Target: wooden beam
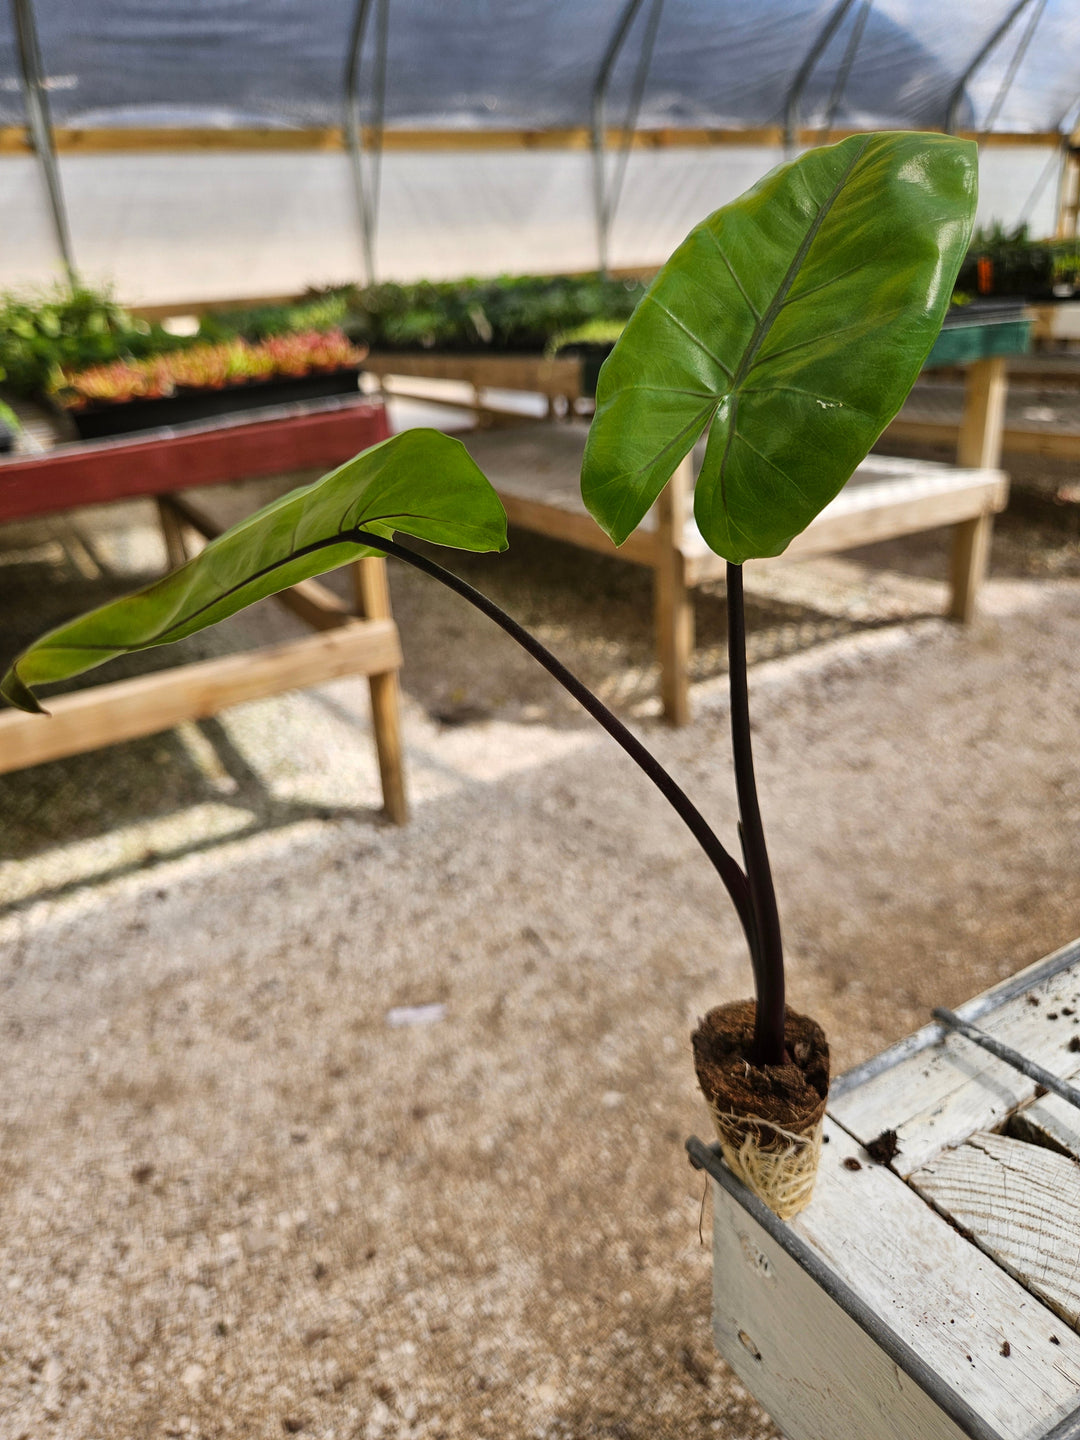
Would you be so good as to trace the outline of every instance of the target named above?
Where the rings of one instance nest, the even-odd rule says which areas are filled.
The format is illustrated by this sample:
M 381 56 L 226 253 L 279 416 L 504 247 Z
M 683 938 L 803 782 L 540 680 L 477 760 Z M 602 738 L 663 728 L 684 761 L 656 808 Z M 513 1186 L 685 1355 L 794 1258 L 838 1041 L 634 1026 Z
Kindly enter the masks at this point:
M 1002 448 L 1004 453 L 1040 455 L 1076 459 L 1080 454 L 1080 433 L 1031 429 L 1009 426 L 1002 433 Z M 957 440 L 960 428 L 956 422 L 949 421 L 904 419 L 895 420 L 887 427 L 883 438 L 889 441 L 900 440 L 929 444 L 954 444 Z
M 404 352 L 372 351 L 364 361 L 364 371 L 382 378 L 397 377 L 449 380 L 467 383 L 481 389 L 503 389 L 521 390 L 553 397 L 581 398 L 582 361 L 575 357 L 549 358 L 539 355 L 431 354 Z M 447 400 L 446 404 L 456 404 L 464 408 L 476 408 L 467 402 Z
M 393 672 L 402 662 L 398 632 L 392 619 L 356 621 L 324 633 L 246 653 L 231 655 L 102 685 L 46 701 L 50 714 L 44 717 L 13 710 L 0 712 L 0 774 L 166 730 L 183 720 L 205 719 L 232 705 L 348 675 Z
M 949 617 L 964 624 L 970 624 L 975 617 L 978 592 L 989 566 L 994 516 L 989 512 L 957 523 L 954 528 L 950 561 L 950 592 Z
M 531 499 L 508 492 L 496 483 L 496 488 L 510 524 L 610 556 L 651 567 L 657 564 L 658 549 L 655 531 L 640 527 L 631 534 L 621 547 L 616 547 L 586 511 L 563 510 L 540 499 Z
M 320 127 L 271 129 L 199 127 L 153 128 L 55 127 L 54 138 L 57 153 L 70 156 L 145 152 L 270 151 L 343 152 L 346 148 L 341 127 Z M 588 127 L 562 127 L 550 129 L 483 129 L 443 130 L 427 128 L 384 131 L 381 138 L 384 152 L 589 150 L 593 140 Z M 643 150 L 728 147 L 782 147 L 782 126 L 755 127 L 666 127 L 638 130 L 631 139 L 632 148 Z M 1058 147 L 1063 138 L 1056 130 L 1030 133 L 961 134 L 991 148 Z M 24 127 L 0 127 L 0 157 L 34 153 Z M 798 135 L 799 146 L 821 144 L 820 128 L 803 128 Z M 616 147 L 625 142 L 622 129 L 610 128 L 607 143 Z M 838 129 L 828 132 L 830 142 L 863 132 Z M 370 146 L 374 136 L 365 130 L 362 143 Z

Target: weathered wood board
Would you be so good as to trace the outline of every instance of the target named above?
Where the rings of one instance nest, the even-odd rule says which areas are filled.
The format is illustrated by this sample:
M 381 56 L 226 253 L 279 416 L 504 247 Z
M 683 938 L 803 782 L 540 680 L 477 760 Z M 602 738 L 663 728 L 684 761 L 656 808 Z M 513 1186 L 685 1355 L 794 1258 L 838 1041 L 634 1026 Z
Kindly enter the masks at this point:
M 1035 1098 L 1035 1083 L 961 1036 L 930 1026 L 839 1080 L 829 1106 L 821 1169 L 811 1206 L 788 1225 L 776 1219 L 710 1158 L 714 1184 L 714 1327 L 717 1347 L 791 1440 L 951 1440 L 960 1433 L 981 1440 L 1080 1440 L 1080 1161 L 1080 1111 L 1050 1094 Z M 1080 940 L 958 1009 L 963 1018 L 1063 1077 L 1080 1068 Z M 873 1162 L 863 1145 L 893 1127 L 904 1150 L 887 1165 Z
M 1080 1339 L 884 1166 L 872 1163 L 840 1127 L 827 1120 L 822 1166 L 811 1205 L 789 1228 L 971 1412 L 1005 1440 L 1035 1440 L 1080 1405 Z M 719 1350 L 791 1440 L 934 1440 L 966 1433 L 723 1189 L 714 1185 L 714 1328 Z
M 917 1038 L 924 1043 L 895 1064 L 885 1064 L 865 1081 L 848 1086 L 839 1081 L 828 1112 L 864 1145 L 888 1129 L 896 1130 L 900 1151 L 892 1166 L 905 1177 L 928 1163 L 946 1147 L 960 1145 L 974 1133 L 998 1128 L 1012 1112 L 1036 1096 L 1036 1083 L 958 1034 L 945 1034 L 942 1026 L 929 1026 Z M 1017 994 L 1015 981 L 1010 983 L 1005 1001 L 994 1004 L 994 992 L 957 1010 L 958 1014 L 1060 1077 L 1069 1079 L 1080 1073 L 1080 1053 L 1069 1049 L 1072 1037 L 1080 1033 L 1080 970 L 1070 967 L 1057 970 L 1042 961 L 1031 987 Z M 1080 947 L 1068 947 L 1060 956 L 1080 960 Z
M 964 1145 L 946 1151 L 910 1176 L 910 1183 L 945 1216 L 970 1233 L 973 1242 L 1074 1328 L 1080 1319 L 1080 1165 L 1069 1157 L 1004 1135 L 977 1133 Z
M 1042 1145 L 1080 1161 L 1080 1110 L 1057 1096 L 1048 1094 L 1020 1110 L 1009 1121 L 1008 1132 L 1017 1138 Z

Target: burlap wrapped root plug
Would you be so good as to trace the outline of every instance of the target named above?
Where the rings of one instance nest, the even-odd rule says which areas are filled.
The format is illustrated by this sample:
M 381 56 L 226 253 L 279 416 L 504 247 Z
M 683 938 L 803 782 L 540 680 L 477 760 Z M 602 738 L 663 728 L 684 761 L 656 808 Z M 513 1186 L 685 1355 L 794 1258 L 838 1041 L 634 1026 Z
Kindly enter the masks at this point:
M 710 1108 L 725 1161 L 738 1177 L 782 1219 L 793 1217 L 809 1204 L 819 1163 L 829 1080 L 829 1052 L 824 1033 L 814 1020 L 788 1009 L 784 1033 L 789 1062 L 780 1066 L 753 1067 L 748 1060 L 753 1040 L 755 1002 L 739 1001 L 711 1010 L 692 1036 L 698 1080 Z

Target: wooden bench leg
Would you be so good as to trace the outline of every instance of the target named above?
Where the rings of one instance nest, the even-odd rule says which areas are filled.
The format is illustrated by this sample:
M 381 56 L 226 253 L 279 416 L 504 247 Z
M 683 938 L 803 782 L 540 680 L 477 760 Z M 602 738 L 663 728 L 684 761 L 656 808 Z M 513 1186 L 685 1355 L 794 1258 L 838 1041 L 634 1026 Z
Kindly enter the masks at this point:
M 184 564 L 189 557 L 185 540 L 183 523 L 177 510 L 173 506 L 168 495 L 158 496 L 156 501 L 161 529 L 167 555 L 169 570 L 174 569 Z
M 987 572 L 993 526 L 993 514 L 988 512 L 969 520 L 962 521 L 954 527 L 950 577 L 951 589 L 949 617 L 963 623 L 970 623 L 975 615 L 978 589 Z
M 400 696 L 397 670 L 390 671 L 369 676 L 373 728 L 385 809 L 388 818 L 395 824 L 404 825 L 408 819 L 408 806 L 404 782 L 402 741 L 400 723 Z M 353 569 L 357 608 L 363 617 L 369 619 L 390 619 L 391 611 L 385 559 L 369 556 L 356 562 Z
M 998 468 L 1001 460 L 1007 386 L 1006 360 L 1002 355 L 974 361 L 968 368 L 965 383 L 964 408 L 958 437 L 957 464 L 965 468 Z
M 660 667 L 660 687 L 664 718 L 673 725 L 681 726 L 690 723 L 689 669 L 694 643 L 694 619 L 692 597 L 686 583 L 685 562 L 682 546 L 687 498 L 694 482 L 688 461 L 684 461 L 657 502 L 656 558 L 654 571 L 656 640 Z

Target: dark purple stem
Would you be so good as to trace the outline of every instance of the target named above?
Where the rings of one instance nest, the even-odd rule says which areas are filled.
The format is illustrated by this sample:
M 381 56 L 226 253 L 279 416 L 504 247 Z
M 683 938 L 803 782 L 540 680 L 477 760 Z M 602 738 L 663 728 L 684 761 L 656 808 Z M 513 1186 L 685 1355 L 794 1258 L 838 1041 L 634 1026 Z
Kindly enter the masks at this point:
M 739 830 L 747 871 L 754 922 L 751 948 L 757 995 L 754 1041 L 749 1061 L 756 1066 L 784 1064 L 785 1060 L 785 979 L 781 928 L 757 795 L 752 752 L 747 686 L 744 601 L 742 565 L 727 564 L 727 588 L 731 725 L 735 776 L 740 818 Z
M 645 747 L 599 699 L 540 642 L 489 599 L 465 581 L 432 560 L 389 539 L 356 528 L 343 537 L 392 555 L 444 584 L 492 620 L 531 655 L 593 716 L 657 787 L 686 824 L 717 871 L 735 906 L 753 956 L 755 921 L 750 888 L 742 869 L 724 847 L 686 794 Z

